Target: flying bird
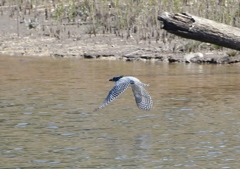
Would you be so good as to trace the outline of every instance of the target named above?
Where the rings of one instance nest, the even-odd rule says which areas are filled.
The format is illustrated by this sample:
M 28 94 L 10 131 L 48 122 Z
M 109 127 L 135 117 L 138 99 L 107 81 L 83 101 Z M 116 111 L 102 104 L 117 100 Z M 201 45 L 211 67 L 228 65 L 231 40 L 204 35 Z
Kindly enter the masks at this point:
M 142 83 L 139 79 L 131 76 L 116 76 L 111 79 L 108 80 L 111 81 L 115 82 L 115 86 L 111 89 L 108 95 L 102 105 L 93 111 L 96 111 L 103 108 L 113 101 L 115 99 L 121 94 L 130 86 L 131 86 L 135 99 L 138 108 L 143 110 L 148 111 L 152 108 L 153 104 L 153 102 L 150 95 L 148 93 L 144 88 L 144 86 L 150 86 L 147 84 Z

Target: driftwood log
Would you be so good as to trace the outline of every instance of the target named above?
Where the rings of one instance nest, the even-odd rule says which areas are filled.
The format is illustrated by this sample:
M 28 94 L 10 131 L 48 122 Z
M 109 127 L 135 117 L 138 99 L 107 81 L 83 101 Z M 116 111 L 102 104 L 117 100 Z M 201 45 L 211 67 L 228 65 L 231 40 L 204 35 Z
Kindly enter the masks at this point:
M 163 29 L 173 34 L 186 38 L 210 43 L 229 48 L 237 50 L 240 50 L 240 29 L 235 27 L 220 23 L 207 19 L 191 15 L 192 14 L 184 13 L 180 13 L 174 14 L 166 12 L 165 12 L 160 16 L 158 16 L 158 20 L 163 21 Z

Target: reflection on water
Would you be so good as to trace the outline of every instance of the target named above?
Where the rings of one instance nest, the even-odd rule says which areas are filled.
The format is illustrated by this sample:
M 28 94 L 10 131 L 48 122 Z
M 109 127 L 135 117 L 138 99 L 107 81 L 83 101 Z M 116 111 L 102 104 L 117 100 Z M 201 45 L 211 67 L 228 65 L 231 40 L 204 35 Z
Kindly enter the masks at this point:
M 112 61 L 79 60 L 69 59 L 0 57 L 0 73 L 1 77 L 0 90 L 0 162 L 2 168 L 114 168 L 224 168 L 239 168 L 240 147 L 239 143 L 240 135 L 240 107 L 239 103 L 240 69 L 239 65 L 216 65 L 174 64 Z M 148 112 L 143 112 L 137 108 L 130 89 L 108 106 L 97 112 L 91 112 L 102 103 L 113 84 L 107 80 L 116 75 L 134 75 L 144 83 L 151 84 L 147 89 L 153 98 L 155 108 Z

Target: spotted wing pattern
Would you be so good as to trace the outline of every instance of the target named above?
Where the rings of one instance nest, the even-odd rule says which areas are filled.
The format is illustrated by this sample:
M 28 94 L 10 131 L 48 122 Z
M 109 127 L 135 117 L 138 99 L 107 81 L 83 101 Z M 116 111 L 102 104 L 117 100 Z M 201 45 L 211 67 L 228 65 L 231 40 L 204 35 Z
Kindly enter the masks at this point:
M 148 111 L 152 108 L 153 104 L 151 97 L 148 93 L 144 88 L 143 86 L 146 86 L 146 84 L 143 85 L 143 83 L 140 84 L 136 83 L 131 83 L 132 90 L 135 98 L 136 103 L 138 107 L 138 108 L 143 110 Z
M 126 90 L 130 85 L 130 81 L 129 79 L 125 79 L 124 78 L 120 79 L 120 80 L 116 82 L 115 86 L 112 88 L 107 97 L 101 106 L 94 110 L 95 111 L 99 110 L 100 109 L 101 109 L 106 106 L 110 103 Z

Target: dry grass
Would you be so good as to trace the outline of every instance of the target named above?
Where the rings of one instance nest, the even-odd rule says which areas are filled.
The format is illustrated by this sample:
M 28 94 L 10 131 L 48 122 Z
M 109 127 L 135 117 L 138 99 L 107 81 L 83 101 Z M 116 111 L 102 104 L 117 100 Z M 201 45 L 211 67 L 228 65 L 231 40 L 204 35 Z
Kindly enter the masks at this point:
M 16 0 L 0 0 L 0 7 L 8 6 L 10 9 L 9 17 L 13 17 L 16 15 L 23 19 L 27 15 L 31 14 L 36 18 L 43 16 L 44 19 L 39 19 L 39 23 L 43 25 L 47 21 L 59 25 L 61 31 L 64 30 L 63 26 L 72 25 L 85 25 L 85 33 L 96 36 L 100 33 L 113 33 L 123 38 L 130 38 L 134 37 L 136 44 L 143 40 L 149 43 L 162 41 L 165 44 L 171 44 L 172 40 L 176 38 L 176 37 L 167 33 L 160 29 L 161 23 L 157 20 L 157 16 L 166 11 L 175 13 L 180 12 L 187 12 L 198 16 L 203 17 L 234 26 L 240 27 L 240 2 L 237 0 L 146 0 L 85 0 Z M 200 43 L 195 43 L 192 46 L 190 40 L 186 40 L 186 46 L 177 47 L 187 51 L 192 51 L 199 48 Z M 68 35 L 73 33 L 67 31 Z

